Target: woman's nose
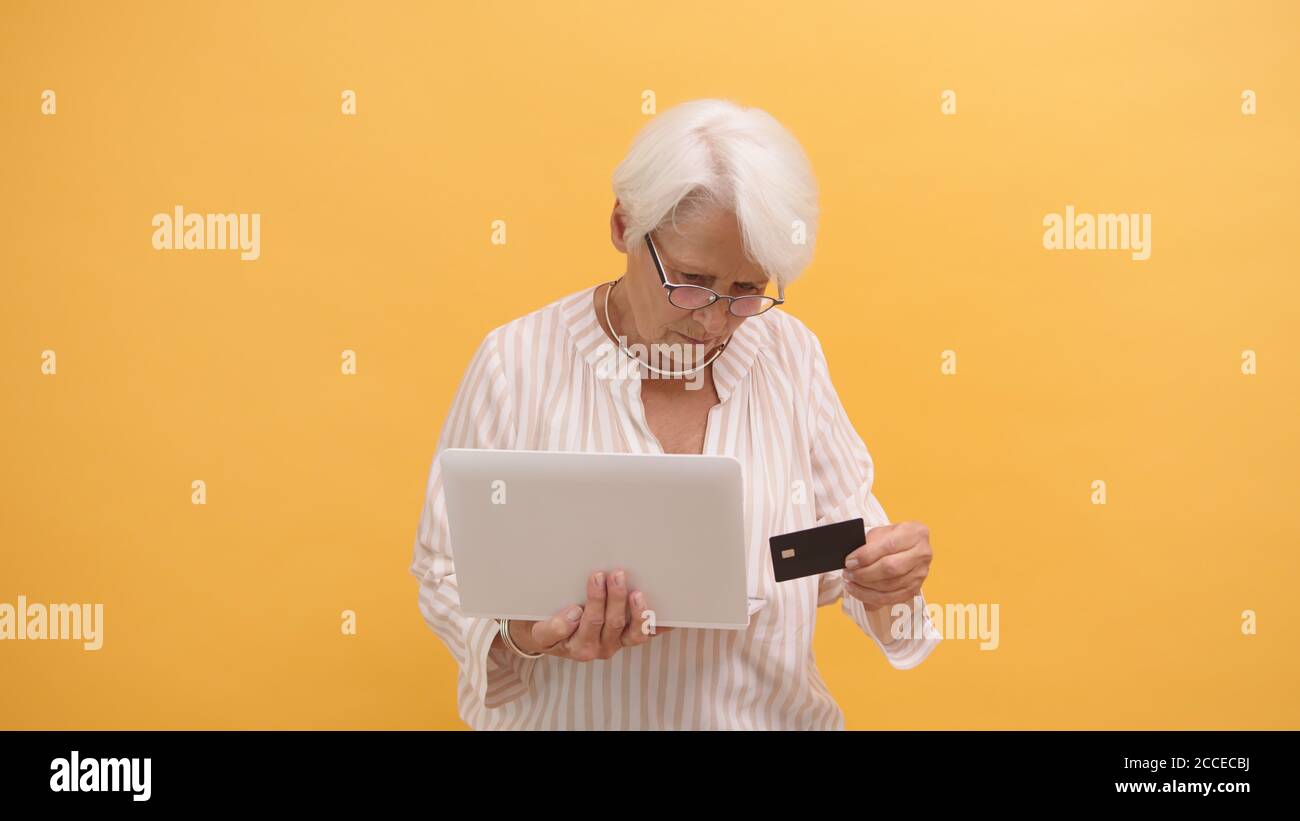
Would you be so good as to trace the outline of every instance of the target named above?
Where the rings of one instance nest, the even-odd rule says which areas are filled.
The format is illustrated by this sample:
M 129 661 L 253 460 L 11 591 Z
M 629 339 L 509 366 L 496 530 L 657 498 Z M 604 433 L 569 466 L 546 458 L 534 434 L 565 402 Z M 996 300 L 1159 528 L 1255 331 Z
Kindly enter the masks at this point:
M 708 334 L 715 335 L 721 332 L 727 321 L 729 303 L 725 300 L 719 299 L 711 305 L 695 310 L 692 317 L 703 326 Z

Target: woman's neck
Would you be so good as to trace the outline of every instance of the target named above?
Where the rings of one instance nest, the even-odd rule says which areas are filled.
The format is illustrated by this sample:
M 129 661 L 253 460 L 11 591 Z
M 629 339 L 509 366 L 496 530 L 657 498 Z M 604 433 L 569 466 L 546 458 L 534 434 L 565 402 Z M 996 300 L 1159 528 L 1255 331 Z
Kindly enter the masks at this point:
M 617 286 L 610 286 L 614 289 L 610 294 L 609 316 L 614 328 L 618 329 L 617 333 L 622 335 L 627 345 L 640 344 L 645 344 L 644 340 L 640 337 L 633 319 L 634 315 L 631 306 L 624 277 Z

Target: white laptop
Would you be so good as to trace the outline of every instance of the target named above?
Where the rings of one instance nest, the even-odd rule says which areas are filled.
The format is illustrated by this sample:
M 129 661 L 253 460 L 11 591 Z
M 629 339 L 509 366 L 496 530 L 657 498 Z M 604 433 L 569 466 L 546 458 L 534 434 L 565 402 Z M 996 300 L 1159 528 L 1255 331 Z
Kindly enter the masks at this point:
M 740 629 L 763 603 L 747 597 L 741 464 L 730 456 L 585 453 L 537 451 L 446 449 L 440 455 L 452 552 L 463 614 L 467 616 L 543 620 L 572 603 L 586 604 L 586 580 L 592 571 L 625 569 L 630 590 L 643 590 L 658 626 Z

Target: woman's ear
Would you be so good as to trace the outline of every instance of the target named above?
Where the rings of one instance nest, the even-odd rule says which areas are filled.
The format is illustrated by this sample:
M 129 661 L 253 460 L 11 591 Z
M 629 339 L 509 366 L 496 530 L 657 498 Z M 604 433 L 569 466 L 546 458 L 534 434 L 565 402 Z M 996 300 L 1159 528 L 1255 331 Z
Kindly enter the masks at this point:
M 624 231 L 626 226 L 625 215 L 622 211 L 620 201 L 616 198 L 610 219 L 611 240 L 615 248 L 621 253 L 627 254 L 628 252 L 624 238 Z

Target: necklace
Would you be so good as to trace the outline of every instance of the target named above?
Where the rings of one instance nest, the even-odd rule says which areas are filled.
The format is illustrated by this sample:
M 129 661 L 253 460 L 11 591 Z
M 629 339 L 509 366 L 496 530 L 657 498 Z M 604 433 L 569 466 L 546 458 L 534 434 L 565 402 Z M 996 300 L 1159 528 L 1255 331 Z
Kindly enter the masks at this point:
M 725 349 L 730 339 L 724 341 L 715 354 L 702 364 L 692 369 L 680 371 L 666 371 L 658 369 L 636 358 L 625 346 L 622 338 L 613 327 L 609 313 L 609 297 L 613 289 L 622 279 L 608 282 L 608 286 L 604 300 L 604 314 L 607 325 L 617 341 L 621 351 L 632 360 L 656 374 L 671 377 L 678 377 L 690 375 L 706 367 L 714 361 Z

